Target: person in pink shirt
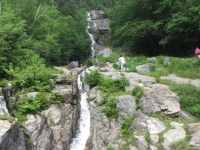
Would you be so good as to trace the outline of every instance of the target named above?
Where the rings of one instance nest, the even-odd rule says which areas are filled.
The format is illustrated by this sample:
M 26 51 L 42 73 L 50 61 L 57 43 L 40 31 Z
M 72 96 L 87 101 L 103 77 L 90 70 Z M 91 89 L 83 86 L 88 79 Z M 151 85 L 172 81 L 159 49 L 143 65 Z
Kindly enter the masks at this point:
M 197 56 L 200 58 L 200 48 L 198 47 L 196 47 L 195 54 Z

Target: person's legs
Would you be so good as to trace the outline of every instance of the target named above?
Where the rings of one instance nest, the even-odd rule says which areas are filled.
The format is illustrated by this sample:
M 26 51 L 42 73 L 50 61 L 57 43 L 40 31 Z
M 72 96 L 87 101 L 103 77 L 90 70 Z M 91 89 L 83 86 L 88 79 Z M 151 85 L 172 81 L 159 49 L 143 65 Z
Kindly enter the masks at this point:
M 123 70 L 125 71 L 126 70 L 125 67 L 126 69 L 126 64 L 122 65 L 124 66 Z
M 122 63 L 121 66 L 121 71 L 125 71 L 125 64 Z
M 122 62 L 120 66 L 121 70 L 122 72 L 123 70 L 123 64 Z

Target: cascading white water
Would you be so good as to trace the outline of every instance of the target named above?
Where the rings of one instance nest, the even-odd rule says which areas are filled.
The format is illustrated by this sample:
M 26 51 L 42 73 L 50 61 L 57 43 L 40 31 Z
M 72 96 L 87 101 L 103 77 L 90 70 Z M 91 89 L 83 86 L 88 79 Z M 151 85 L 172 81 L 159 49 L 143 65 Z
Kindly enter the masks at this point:
M 89 105 L 87 101 L 87 92 L 83 91 L 82 88 L 82 82 L 80 78 L 80 75 L 78 75 L 78 79 L 77 80 L 78 86 L 81 96 L 80 106 L 81 106 L 80 116 L 79 123 L 79 130 L 77 130 L 77 137 L 73 139 L 73 141 L 70 146 L 70 150 L 84 150 L 86 142 L 89 137 L 90 133 L 90 116 Z
M 87 11 L 87 16 L 88 24 L 86 32 L 87 32 L 90 37 L 90 38 L 92 42 L 91 52 L 92 54 L 92 58 L 94 58 L 95 54 L 94 44 L 96 43 L 94 39 L 92 34 L 90 34 L 88 30 L 91 28 L 90 25 L 91 21 L 93 23 L 93 27 L 96 27 L 96 25 L 95 21 L 92 21 L 90 17 L 90 13 L 88 12 Z
M 87 101 L 87 92 L 83 91 L 82 86 L 82 82 L 80 78 L 80 75 L 78 75 L 77 81 L 79 90 L 81 95 L 80 107 L 81 107 L 79 123 L 79 129 L 77 131 L 77 137 L 73 139 L 73 141 L 70 146 L 70 150 L 84 150 L 86 142 L 90 135 L 90 114 L 89 105 Z M 94 39 L 92 34 L 90 34 L 88 30 L 91 28 L 90 25 L 91 22 L 93 25 L 93 27 L 96 27 L 96 23 L 95 22 L 91 20 L 89 11 L 87 14 L 88 25 L 86 31 L 90 37 L 90 38 L 92 42 L 91 53 L 92 53 L 91 57 L 94 58 L 95 54 L 94 45 L 96 43 Z

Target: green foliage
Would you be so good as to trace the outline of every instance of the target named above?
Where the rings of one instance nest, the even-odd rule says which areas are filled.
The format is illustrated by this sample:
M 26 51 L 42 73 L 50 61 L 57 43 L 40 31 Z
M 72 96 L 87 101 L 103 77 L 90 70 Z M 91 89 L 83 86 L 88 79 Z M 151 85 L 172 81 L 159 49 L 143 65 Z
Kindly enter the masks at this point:
M 122 122 L 121 126 L 121 130 L 122 136 L 126 138 L 129 137 L 129 136 L 132 132 L 132 130 L 130 129 L 132 122 L 134 119 L 134 117 L 129 117 L 125 118 Z
M 13 81 L 12 82 L 17 90 L 20 90 L 24 88 L 28 90 L 27 91 L 31 92 L 34 91 L 40 91 L 44 92 L 45 91 L 49 91 L 53 88 L 54 84 L 55 83 L 51 80 L 55 78 L 54 73 L 55 72 L 51 69 L 46 67 L 43 60 L 37 55 L 33 55 L 29 60 L 25 60 L 19 64 L 22 66 L 13 68 L 11 63 L 8 70 L 4 70 L 6 71 L 8 75 L 12 76 Z
M 116 63 L 114 63 L 113 66 L 114 69 L 119 70 L 120 70 L 120 65 L 119 65 Z
M 90 86 L 91 87 L 97 86 L 103 78 L 102 75 L 103 74 L 101 74 L 96 70 L 92 71 L 90 74 L 86 74 L 84 80 L 84 82 Z
M 200 71 L 200 67 L 199 69 L 198 65 L 199 67 L 198 62 L 200 62 L 200 59 L 197 59 L 193 57 L 189 58 L 182 59 L 180 58 L 172 57 L 168 57 L 171 63 L 171 65 L 167 66 L 168 67 L 164 66 L 164 59 L 167 57 L 165 56 L 157 56 L 156 59 L 157 60 L 152 68 L 150 67 L 153 71 L 152 73 L 151 71 L 149 75 L 153 76 L 157 79 L 158 83 L 160 79 L 159 78 L 160 76 L 164 76 L 170 74 L 175 74 L 180 77 L 187 78 L 196 79 L 200 77 L 199 73 Z M 158 68 L 159 68 L 159 70 L 155 69 Z
M 150 70 L 151 72 L 155 71 L 156 66 L 152 64 L 151 66 L 150 64 Z
M 134 87 L 134 89 L 132 91 L 132 95 L 135 96 L 136 101 L 138 102 L 141 98 L 144 90 L 142 90 L 144 89 L 138 86 Z
M 111 8 L 107 14 L 110 21 L 111 30 L 110 34 L 110 42 L 116 47 L 121 47 L 125 48 L 125 51 L 133 54 L 150 56 L 163 55 L 178 56 L 182 57 L 194 55 L 194 49 L 199 43 L 198 35 L 195 31 L 199 31 L 199 25 L 198 20 L 200 19 L 199 12 L 200 5 L 200 1 L 167 1 L 169 0 L 161 1 L 141 1 L 127 0 L 126 2 L 122 1 L 116 1 L 114 7 Z
M 125 91 L 125 86 L 128 85 L 129 85 L 129 81 L 123 76 L 121 78 L 117 79 L 113 79 L 109 77 L 105 78 L 104 78 L 101 80 L 100 81 L 98 85 L 98 87 L 102 90 L 106 92 L 110 92 L 108 93 L 114 92 Z
M 191 136 L 187 136 L 185 140 L 182 140 L 174 143 L 170 145 L 171 150 L 172 149 L 181 150 L 185 149 L 190 150 L 194 150 L 197 148 L 192 148 L 192 147 L 188 145 L 189 140 L 190 142 Z
M 146 63 L 146 59 L 148 59 L 144 56 L 137 56 L 136 58 L 136 56 L 131 58 L 129 57 L 126 58 L 126 63 L 128 70 L 128 72 L 136 72 L 136 66 L 141 65 Z
M 114 147 L 111 145 L 109 145 L 107 149 L 108 150 L 114 150 Z
M 27 138 L 26 136 L 25 141 L 25 145 L 27 150 L 28 150 L 32 149 L 33 141 L 34 143 L 33 139 Z
M 200 101 L 199 100 L 200 90 L 195 87 L 194 85 L 188 84 L 184 84 L 178 85 L 174 83 L 169 81 L 161 80 L 160 82 L 164 84 L 169 85 L 171 90 L 177 93 L 178 97 L 179 97 L 180 103 L 182 109 L 185 110 L 198 117 L 200 117 L 200 109 L 199 105 Z
M 120 56 L 119 55 L 114 53 L 115 54 L 113 54 L 108 57 L 104 57 L 103 54 L 97 56 L 99 62 L 106 63 L 107 62 L 114 63 L 118 62 L 118 60 Z
M 136 110 L 140 110 L 138 109 L 142 110 L 143 110 L 143 109 L 142 105 L 138 104 L 136 106 Z
M 56 125 L 54 119 L 52 118 L 50 118 L 50 126 L 55 126 Z
M 103 100 L 103 101 L 100 102 L 100 105 L 103 105 L 104 107 L 102 110 L 103 114 L 104 112 L 106 116 L 111 119 L 119 117 L 118 116 L 118 110 L 116 105 L 116 101 L 113 99 L 107 99 L 105 96 Z
M 145 133 L 145 138 L 148 144 L 148 150 L 150 147 L 151 144 L 152 146 L 152 142 L 150 137 L 150 133 L 148 131 L 146 132 Z
M 10 82 L 8 80 L 4 79 L 0 81 L 0 87 L 4 87 Z
M 10 122 L 11 124 L 13 122 L 14 118 L 12 116 L 4 115 L 0 115 L 0 120 L 6 120 Z
M 60 107 L 62 104 L 62 102 L 63 96 L 57 92 L 53 92 L 50 97 L 51 104 L 58 104 Z
M 38 114 L 43 110 L 47 109 L 50 105 L 50 100 L 47 99 L 47 94 L 45 93 L 38 93 L 34 99 L 32 98 L 30 98 L 26 96 L 22 99 L 18 101 L 17 101 L 16 105 L 14 109 L 14 113 L 17 118 L 22 122 L 26 120 L 26 117 L 24 117 L 28 114 Z
M 12 63 L 14 67 L 21 67 L 20 63 L 30 59 L 34 54 L 37 54 L 45 60 L 45 64 L 52 65 L 61 65 L 66 64 L 67 61 L 71 61 L 75 59 L 75 58 L 81 62 L 86 61 L 84 60 L 90 56 L 91 47 L 91 43 L 90 39 L 88 35 L 85 31 L 85 27 L 87 26 L 86 9 L 82 9 L 77 7 L 77 3 L 66 1 L 67 5 L 62 5 L 56 6 L 54 1 L 43 1 L 39 4 L 37 0 L 28 0 L 24 2 L 21 0 L 11 1 L 13 0 L 2 0 L 1 4 L 0 29 L 1 34 L 0 39 L 1 46 L 0 47 L 0 76 L 7 76 L 7 72 L 4 71 L 4 69 L 10 70 L 8 64 Z M 32 51 L 32 55 L 28 55 L 26 54 Z
M 98 66 L 98 65 L 95 60 L 90 58 L 91 59 L 87 59 L 84 63 L 84 65 L 88 67 L 93 66 Z

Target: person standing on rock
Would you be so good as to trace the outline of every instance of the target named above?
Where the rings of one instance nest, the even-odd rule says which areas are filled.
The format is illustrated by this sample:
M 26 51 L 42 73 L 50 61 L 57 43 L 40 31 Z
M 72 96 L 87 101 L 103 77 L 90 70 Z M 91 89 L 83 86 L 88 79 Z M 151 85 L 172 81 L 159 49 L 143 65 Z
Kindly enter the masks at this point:
M 125 58 L 121 55 L 120 54 L 119 62 L 121 70 L 121 71 L 125 71 L 126 63 L 126 62 Z

